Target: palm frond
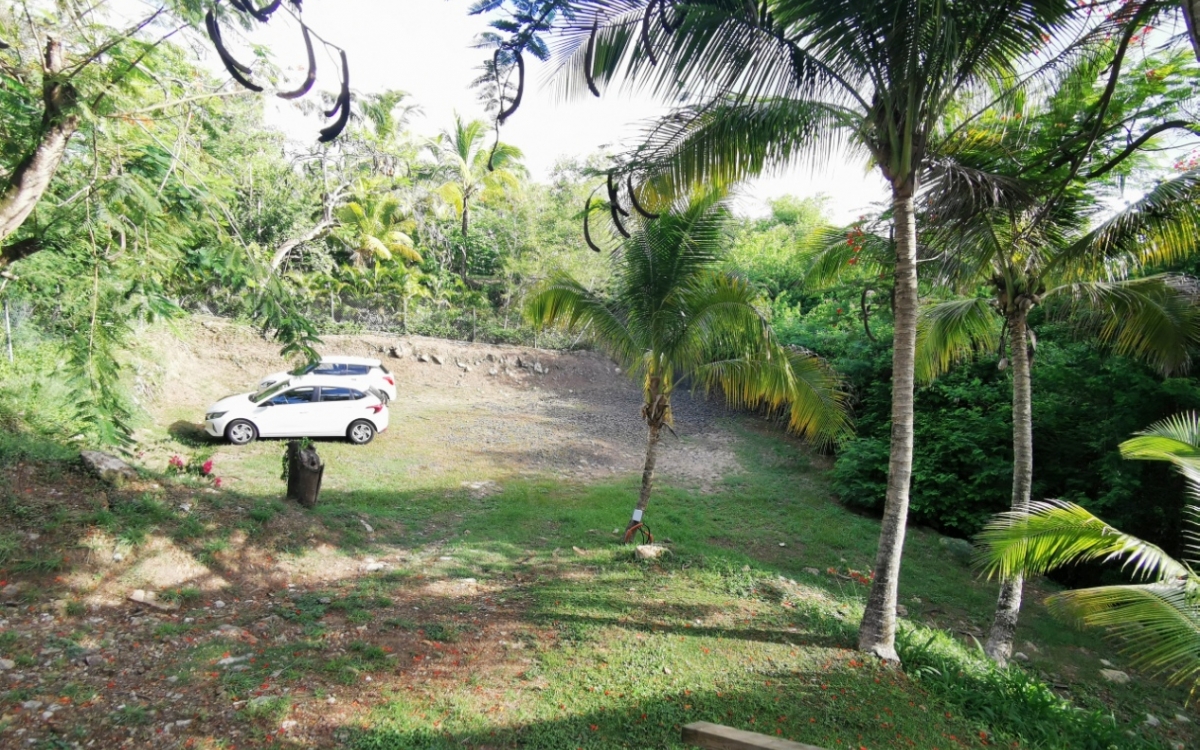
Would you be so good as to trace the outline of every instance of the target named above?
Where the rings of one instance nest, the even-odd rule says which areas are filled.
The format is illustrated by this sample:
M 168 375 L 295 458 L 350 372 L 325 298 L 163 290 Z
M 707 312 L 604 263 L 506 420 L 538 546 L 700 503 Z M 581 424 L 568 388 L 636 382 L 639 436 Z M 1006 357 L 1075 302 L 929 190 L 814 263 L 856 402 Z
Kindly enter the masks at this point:
M 565 274 L 555 274 L 528 296 L 525 305 L 525 316 L 532 324 L 541 326 L 558 324 L 565 325 L 569 331 L 581 324 L 591 324 L 590 331 L 603 348 L 628 370 L 639 361 L 644 348 L 634 336 L 623 320 L 600 299 L 581 284 Z
M 1118 562 L 1139 577 L 1158 580 L 1170 580 L 1189 575 L 1189 569 L 1165 553 L 1161 548 L 1115 529 L 1080 506 L 1064 501 L 1031 502 L 1029 512 L 1011 511 L 997 515 L 976 538 L 978 563 L 989 577 L 1009 578 L 1018 575 L 1038 575 L 1065 566 L 1089 561 Z
M 930 382 L 949 369 L 953 364 L 981 351 L 995 351 L 998 345 L 1000 319 L 986 299 L 970 298 L 943 302 L 923 308 L 918 316 L 915 373 L 919 382 Z
M 1081 304 L 1081 319 L 1091 318 L 1091 324 L 1101 341 L 1112 344 L 1118 353 L 1144 359 L 1165 375 L 1188 371 L 1190 367 L 1193 349 L 1200 344 L 1200 309 L 1189 292 L 1180 290 L 1168 276 L 1152 276 L 1133 280 L 1110 282 L 1076 282 L 1051 290 L 1047 295 L 1065 293 Z
M 1141 585 L 1107 586 L 1062 592 L 1048 598 L 1047 604 L 1053 613 L 1079 626 L 1104 628 L 1107 634 L 1119 643 L 1134 667 L 1152 674 L 1164 674 L 1171 684 L 1194 681 L 1200 676 L 1200 583 L 1195 576 L 1183 575 L 1176 579 Z

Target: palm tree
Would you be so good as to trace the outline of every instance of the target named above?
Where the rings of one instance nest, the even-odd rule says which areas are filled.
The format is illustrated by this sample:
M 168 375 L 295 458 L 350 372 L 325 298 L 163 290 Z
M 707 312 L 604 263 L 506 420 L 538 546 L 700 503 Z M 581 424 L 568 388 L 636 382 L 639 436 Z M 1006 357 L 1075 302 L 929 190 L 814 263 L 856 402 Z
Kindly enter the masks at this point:
M 411 262 L 419 262 L 421 257 L 408 233 L 416 226 L 395 196 L 374 194 L 368 187 L 360 185 L 355 199 L 337 208 L 334 213 L 340 225 L 333 233 L 349 250 L 352 264 L 357 267 L 366 267 L 380 260 L 390 260 L 396 255 Z
M 1195 571 L 1200 562 L 1200 548 L 1193 533 L 1184 551 L 1191 559 L 1175 560 L 1156 546 L 1111 527 L 1078 505 L 1057 501 L 1032 503 L 1027 511 L 1012 511 L 997 516 L 979 536 L 980 558 L 988 575 L 1003 579 L 1041 574 L 1069 565 L 1084 562 L 1118 563 L 1142 582 L 1067 591 L 1052 596 L 1046 601 L 1052 612 L 1079 626 L 1101 628 L 1132 657 L 1133 666 L 1164 675 L 1173 683 L 1191 682 L 1193 689 L 1200 686 L 1200 576 Z M 1119 446 L 1124 458 L 1169 461 L 1183 474 L 1194 497 L 1200 492 L 1200 417 L 1193 413 L 1165 419 Z M 1185 512 L 1194 521 L 1200 521 L 1200 506 L 1188 505 Z
M 970 90 L 1013 87 L 1015 59 L 1038 46 L 1070 17 L 1066 0 L 1005 0 L 980 4 L 916 0 L 839 3 L 826 0 L 765 0 L 761 3 L 701 0 L 676 5 L 665 0 L 591 0 L 579 4 L 573 29 L 564 33 L 562 87 L 567 94 L 598 89 L 623 76 L 673 101 L 696 102 L 678 108 L 655 126 L 644 144 L 620 166 L 624 173 L 644 179 L 636 194 L 643 206 L 659 196 L 687 195 L 696 184 L 725 185 L 848 149 L 868 155 L 891 186 L 895 243 L 892 437 L 886 502 L 872 586 L 859 633 L 859 648 L 888 660 L 898 660 L 894 647 L 896 598 L 908 508 L 913 446 L 913 382 L 917 308 L 917 229 L 913 202 L 943 117 Z
M 818 442 L 837 440 L 848 428 L 846 410 L 836 377 L 813 354 L 780 346 L 757 304 L 757 293 L 746 280 L 718 270 L 726 209 L 721 203 L 710 199 L 694 202 L 687 210 L 644 223 L 613 258 L 615 277 L 611 299 L 603 299 L 563 272 L 553 275 L 526 300 L 526 314 L 535 325 L 589 326 L 593 336 L 631 376 L 643 378 L 644 399 L 640 412 L 649 430 L 640 495 L 629 527 L 640 521 L 648 504 L 653 483 L 657 448 L 663 429 L 672 423 L 671 397 L 683 380 L 707 392 L 719 388 L 730 405 L 788 409 L 790 429 Z
M 1097 132 L 1091 153 L 1076 153 L 1072 161 L 1058 157 L 1079 140 L 1061 127 L 1064 112 L 1087 111 L 1097 97 L 1095 71 L 1105 60 L 1097 57 L 1068 72 L 1039 107 L 981 117 L 933 171 L 927 209 L 940 215 L 946 228 L 928 234 L 932 254 L 938 256 L 942 285 L 969 296 L 933 305 L 922 311 L 918 325 L 917 378 L 930 380 L 955 361 L 986 348 L 1008 349 L 1001 366 L 1011 363 L 1013 379 L 1013 512 L 1023 512 L 1030 504 L 1033 470 L 1031 351 L 1036 339 L 1029 325 L 1030 310 L 1057 297 L 1067 298 L 1091 318 L 1102 341 L 1114 343 L 1117 352 L 1144 357 L 1166 375 L 1187 369 L 1191 350 L 1200 340 L 1200 319 L 1191 292 L 1169 275 L 1130 279 L 1131 272 L 1147 265 L 1168 262 L 1196 252 L 1200 235 L 1200 171 L 1191 171 L 1160 183 L 1138 200 L 1088 231 L 1088 222 L 1096 217 L 1104 184 L 1100 180 L 1132 155 L 1125 129 L 1132 120 L 1155 123 L 1171 120 L 1157 86 L 1129 85 L 1112 96 L 1114 116 L 1085 126 Z M 1022 579 L 1004 578 L 985 652 L 1001 664 L 1010 656 L 1022 597 Z M 1153 72 L 1154 58 L 1144 64 Z
M 501 198 L 520 184 L 520 177 L 526 173 L 520 162 L 523 153 L 514 146 L 498 142 L 490 149 L 485 142 L 490 127 L 482 120 L 465 122 L 456 113 L 454 129 L 442 132 L 428 144 L 433 153 L 444 181 L 438 189 L 440 196 L 458 212 L 461 224 L 460 276 L 466 283 L 469 262 L 467 241 L 471 208 L 477 202 L 484 203 Z

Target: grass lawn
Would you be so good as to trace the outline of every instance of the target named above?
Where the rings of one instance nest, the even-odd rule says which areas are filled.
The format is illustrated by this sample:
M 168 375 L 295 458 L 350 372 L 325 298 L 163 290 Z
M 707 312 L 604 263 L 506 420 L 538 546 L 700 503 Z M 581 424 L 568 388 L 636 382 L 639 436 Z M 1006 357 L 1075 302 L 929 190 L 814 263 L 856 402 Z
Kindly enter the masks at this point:
M 983 747 L 1098 748 L 1195 747 L 1195 724 L 1175 722 L 1187 696 L 1140 675 L 1122 686 L 1101 679 L 1102 658 L 1121 660 L 1091 635 L 1077 633 L 1048 618 L 1032 591 L 1017 641 L 1028 662 L 998 671 L 982 661 L 971 639 L 986 632 L 995 594 L 938 535 L 915 528 L 907 540 L 900 599 L 907 611 L 900 640 L 904 670 L 882 667 L 852 650 L 878 532 L 878 521 L 849 512 L 830 500 L 821 466 L 804 447 L 741 418 L 729 421 L 742 469 L 708 492 L 665 486 L 655 493 L 647 518 L 671 552 L 659 561 L 641 561 L 613 535 L 633 506 L 637 477 L 587 484 L 534 476 L 501 477 L 483 493 L 460 482 L 490 477 L 453 475 L 438 484 L 412 469 L 423 460 L 385 462 L 386 440 L 365 451 L 335 442 L 319 445 L 333 479 L 313 513 L 278 501 L 280 442 L 264 441 L 236 454 L 237 493 L 171 486 L 144 494 L 125 510 L 54 520 L 56 530 L 98 528 L 121 539 L 132 556 L 165 538 L 223 580 L 222 588 L 182 585 L 163 592 L 180 610 L 142 624 L 156 656 L 138 680 L 171 686 L 157 694 L 138 683 L 135 697 L 104 701 L 105 687 L 51 656 L 38 681 L 0 694 L 0 746 L 22 726 L 21 702 L 77 694 L 99 712 L 66 724 L 61 736 L 129 737 L 134 746 L 194 747 L 511 748 L 676 748 L 685 723 L 711 721 L 836 750 Z M 121 634 L 91 635 L 83 607 L 69 608 L 49 636 L 0 638 L 0 656 L 38 665 L 52 636 L 59 648 L 122 648 Z M 289 589 L 272 583 L 268 594 L 247 584 L 254 559 L 327 566 L 345 559 L 347 572 Z M 60 566 L 41 577 L 41 599 L 85 597 L 87 588 Z M 197 696 L 186 729 L 161 737 L 161 720 L 175 710 L 172 695 Z M 387 568 L 364 573 L 360 560 L 390 559 Z M 3 563 L 10 575 L 24 560 L 14 548 Z M 74 593 L 49 581 L 50 573 L 74 582 Z M 215 456 L 219 468 L 235 462 L 223 447 Z M 187 516 L 173 509 L 182 497 L 195 507 Z M 236 628 L 259 634 L 251 649 Z M 19 506 L 24 497 L 8 491 L 6 506 Z M 1144 724 L 1147 711 L 1163 721 L 1158 728 Z M 214 610 L 215 598 L 244 603 Z M 328 733 L 301 731 L 323 721 Z

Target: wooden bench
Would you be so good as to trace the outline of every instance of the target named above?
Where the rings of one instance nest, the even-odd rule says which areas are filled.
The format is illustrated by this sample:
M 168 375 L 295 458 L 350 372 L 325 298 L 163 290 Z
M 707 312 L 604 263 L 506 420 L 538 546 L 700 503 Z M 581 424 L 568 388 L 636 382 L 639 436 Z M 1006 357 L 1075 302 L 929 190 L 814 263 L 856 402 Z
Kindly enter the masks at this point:
M 761 734 L 732 728 L 707 722 L 696 722 L 684 726 L 682 730 L 682 740 L 685 744 L 711 750 L 822 750 L 822 748 Z

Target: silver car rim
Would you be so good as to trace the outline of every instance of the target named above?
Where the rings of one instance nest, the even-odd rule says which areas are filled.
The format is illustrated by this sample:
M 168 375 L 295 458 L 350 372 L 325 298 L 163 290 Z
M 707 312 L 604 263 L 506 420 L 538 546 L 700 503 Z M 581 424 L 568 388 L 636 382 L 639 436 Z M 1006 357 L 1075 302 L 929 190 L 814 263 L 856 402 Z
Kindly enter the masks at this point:
M 249 424 L 236 424 L 230 430 L 230 437 L 233 442 L 238 443 L 246 443 L 253 439 L 254 435 L 254 430 Z
M 365 424 L 355 424 L 351 429 L 351 437 L 354 442 L 359 443 L 364 443 L 371 439 L 373 432 L 372 428 Z

